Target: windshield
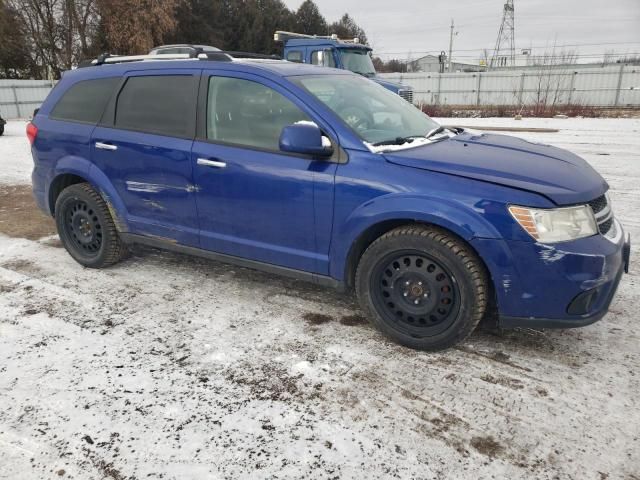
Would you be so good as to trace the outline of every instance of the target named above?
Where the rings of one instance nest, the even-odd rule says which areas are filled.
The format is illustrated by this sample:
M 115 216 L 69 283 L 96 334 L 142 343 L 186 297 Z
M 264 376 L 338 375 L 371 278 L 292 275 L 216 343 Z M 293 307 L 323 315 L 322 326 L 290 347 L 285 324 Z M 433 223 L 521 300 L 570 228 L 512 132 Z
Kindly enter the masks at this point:
M 376 72 L 371 58 L 367 50 L 359 49 L 340 49 L 342 62 L 344 69 L 369 77 L 371 76 L 375 76 Z
M 400 138 L 424 137 L 430 132 L 439 127 L 437 123 L 404 99 L 374 82 L 361 77 L 348 75 L 297 76 L 294 81 L 304 88 L 330 108 L 366 142 L 371 145 L 392 142 Z M 415 146 L 406 140 L 406 147 Z

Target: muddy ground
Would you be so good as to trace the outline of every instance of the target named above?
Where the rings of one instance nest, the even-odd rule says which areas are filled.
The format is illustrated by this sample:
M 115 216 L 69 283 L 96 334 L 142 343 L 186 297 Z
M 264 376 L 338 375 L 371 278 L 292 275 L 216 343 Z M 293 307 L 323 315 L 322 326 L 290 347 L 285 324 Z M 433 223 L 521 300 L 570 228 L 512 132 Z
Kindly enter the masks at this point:
M 30 185 L 0 185 L 0 232 L 11 237 L 25 238 L 31 240 L 36 240 L 54 235 L 56 231 L 55 223 L 52 218 L 47 216 L 38 209 L 35 202 Z

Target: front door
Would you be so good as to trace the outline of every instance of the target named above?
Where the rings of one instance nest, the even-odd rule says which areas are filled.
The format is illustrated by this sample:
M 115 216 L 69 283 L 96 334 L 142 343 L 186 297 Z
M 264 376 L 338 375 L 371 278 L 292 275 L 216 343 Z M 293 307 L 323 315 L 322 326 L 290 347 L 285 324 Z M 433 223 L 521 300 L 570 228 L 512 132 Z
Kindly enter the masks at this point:
M 200 96 L 203 124 L 193 148 L 194 177 L 198 187 L 197 202 L 201 233 L 201 247 L 213 251 L 310 272 L 327 274 L 329 243 L 333 210 L 333 186 L 336 163 L 279 152 L 279 137 L 283 127 L 301 121 L 310 121 L 311 117 L 296 100 L 292 101 L 281 87 L 262 78 L 247 74 L 232 76 L 204 75 Z
M 117 98 L 113 109 L 108 109 L 104 121 L 94 131 L 92 137 L 93 161 L 109 178 L 126 206 L 128 223 L 132 233 L 166 238 L 186 245 L 197 246 L 199 242 L 198 222 L 191 157 L 191 151 L 195 134 L 195 117 L 200 70 L 171 70 L 169 75 L 156 71 L 133 72 L 127 78 Z

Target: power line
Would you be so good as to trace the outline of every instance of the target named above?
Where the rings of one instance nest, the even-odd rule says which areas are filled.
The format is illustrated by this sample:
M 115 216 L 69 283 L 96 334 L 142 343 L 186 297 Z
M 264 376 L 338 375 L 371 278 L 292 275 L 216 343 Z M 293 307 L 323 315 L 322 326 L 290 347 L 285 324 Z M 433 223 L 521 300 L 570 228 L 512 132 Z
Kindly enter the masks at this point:
M 525 48 L 544 48 L 548 49 L 551 48 L 556 49 L 568 47 L 597 46 L 624 45 L 640 45 L 640 41 L 636 42 L 611 42 L 589 43 L 563 44 L 549 45 L 551 44 L 544 45 L 528 46 Z M 400 55 L 410 53 L 409 51 L 398 51 L 394 52 L 382 51 L 376 51 L 375 54 L 380 54 L 391 55 L 395 54 Z M 473 49 L 456 49 L 457 52 L 481 52 L 486 49 L 480 48 Z M 423 50 L 425 51 L 412 50 L 411 53 L 439 53 L 441 50 Z
M 640 57 L 640 52 L 629 52 L 631 53 L 617 54 L 603 54 L 605 53 L 586 55 L 566 55 L 562 54 L 550 55 L 530 55 L 530 59 L 547 59 L 568 58 L 571 60 L 595 60 L 597 61 L 591 63 L 599 63 L 597 60 L 600 60 L 606 57 L 616 59 L 632 57 Z M 457 61 L 473 61 L 483 59 L 483 55 L 466 55 L 462 56 L 454 55 L 454 63 Z

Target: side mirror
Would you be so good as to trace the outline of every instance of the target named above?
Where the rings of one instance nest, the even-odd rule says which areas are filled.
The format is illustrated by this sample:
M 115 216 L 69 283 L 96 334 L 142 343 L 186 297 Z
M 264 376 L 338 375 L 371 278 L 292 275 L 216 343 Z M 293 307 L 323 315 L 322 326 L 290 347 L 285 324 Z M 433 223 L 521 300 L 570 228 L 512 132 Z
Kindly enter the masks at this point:
M 333 149 L 330 143 L 324 138 L 320 129 L 314 122 L 299 122 L 298 123 L 284 127 L 281 133 L 279 141 L 279 146 L 281 151 L 286 152 L 310 155 L 318 157 L 330 157 L 333 153 Z

